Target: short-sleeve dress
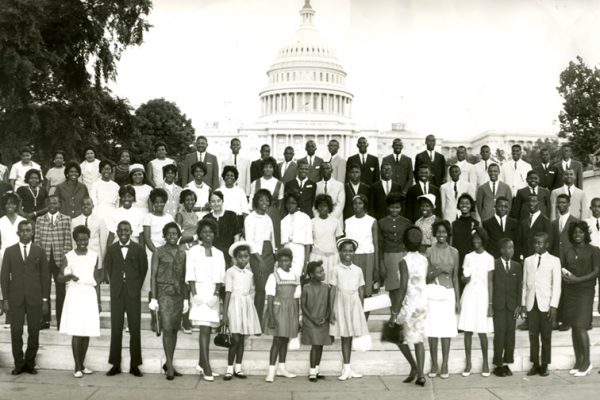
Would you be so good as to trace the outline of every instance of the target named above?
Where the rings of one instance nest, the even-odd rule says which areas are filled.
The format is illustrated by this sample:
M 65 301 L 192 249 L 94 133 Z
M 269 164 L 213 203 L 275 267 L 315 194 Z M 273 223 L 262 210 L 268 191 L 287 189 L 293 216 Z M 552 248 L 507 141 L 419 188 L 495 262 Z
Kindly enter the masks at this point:
M 166 246 L 162 246 L 156 249 L 156 253 L 158 258 L 158 266 L 156 280 L 157 293 L 156 297 L 158 301 L 161 318 L 160 319 L 161 326 L 163 330 L 168 331 L 178 330 L 181 326 L 182 313 L 183 309 L 183 301 L 185 297 L 185 266 L 186 254 L 181 248 L 171 252 Z
M 563 305 L 563 312 L 565 323 L 573 327 L 580 328 L 587 328 L 591 326 L 593 311 L 594 298 L 596 278 L 584 282 L 573 284 L 564 285 L 561 293 Z M 562 266 L 576 276 L 583 276 L 593 272 L 595 266 L 600 264 L 600 249 L 590 244 L 585 244 L 582 246 L 573 246 L 569 248 L 562 258 Z
M 220 322 L 219 309 L 219 297 L 215 293 L 216 285 L 224 283 L 225 269 L 225 260 L 222 252 L 215 247 L 211 247 L 211 256 L 206 256 L 206 249 L 202 246 L 198 244 L 189 249 L 186 260 L 186 282 L 194 282 L 196 290 L 196 295 L 191 297 L 191 307 L 189 315 L 190 320 L 196 325 L 205 326 L 218 327 Z
M 65 268 L 65 275 L 72 273 L 80 279 L 76 282 L 72 280 L 68 281 L 66 285 L 66 292 L 61 319 L 60 328 L 60 332 L 72 336 L 95 337 L 100 336 L 100 321 L 96 290 L 96 281 L 94 277 L 94 271 L 98 261 L 98 254 L 90 250 L 84 255 L 78 255 L 74 250 L 70 250 L 66 255 L 67 264 Z
M 306 306 L 313 318 L 318 321 L 329 317 L 329 304 L 330 286 L 324 283 L 316 284 L 309 283 L 303 286 L 302 296 L 306 297 Z M 332 345 L 332 339 L 329 333 L 329 323 L 327 322 L 321 326 L 315 324 L 307 318 L 303 316 L 303 322 L 301 339 L 301 343 L 305 345 Z
M 322 261 L 325 274 L 325 283 L 331 283 L 332 275 L 336 265 L 340 262 L 338 253 L 336 247 L 336 238 L 344 235 L 338 219 L 334 216 L 330 214 L 325 220 L 318 216 L 314 217 L 311 221 L 312 228 L 313 244 L 309 258 L 309 261 Z
M 336 290 L 335 300 L 332 306 L 335 318 L 335 322 L 330 325 L 330 334 L 336 338 L 347 337 L 357 337 L 364 336 L 369 334 L 368 326 L 360 299 L 358 291 L 360 287 L 365 285 L 362 269 L 352 263 L 349 267 L 340 263 L 335 268 L 331 284 Z
M 230 333 L 234 334 L 249 335 L 257 335 L 262 333 L 260 321 L 254 303 L 254 280 L 249 264 L 244 269 L 234 266 L 228 269 L 225 274 L 225 292 L 231 292 L 229 306 L 227 313 Z
M 132 206 L 141 210 L 145 214 L 150 211 L 149 206 L 149 200 L 150 194 L 153 188 L 146 184 L 141 185 L 132 185 L 135 191 L 136 195 L 136 199 Z
M 488 294 L 488 272 L 493 271 L 495 267 L 493 258 L 489 253 L 485 252 L 479 254 L 474 251 L 465 256 L 463 267 L 463 276 L 471 278 L 465 287 L 461 299 L 461 311 L 459 319 L 458 329 L 466 332 L 479 333 L 489 333 L 493 332 L 493 322 L 492 318 L 487 316 L 488 306 L 489 301 Z
M 454 288 L 447 288 L 442 286 L 446 292 L 446 297 L 443 299 L 428 299 L 428 306 L 426 330 L 427 337 L 442 338 L 450 338 L 454 337 L 458 334 L 457 329 L 456 307 L 455 306 L 456 300 Z M 457 249 L 447 244 L 442 247 L 439 245 L 435 244 L 426 250 L 426 254 L 430 265 L 445 268 L 458 269 L 458 261 L 459 255 Z
M 271 274 L 267 282 L 267 295 L 273 295 L 273 313 L 277 323 L 271 329 L 271 315 L 267 307 L 264 311 L 262 322 L 264 333 L 268 335 L 280 337 L 294 338 L 298 336 L 299 328 L 299 308 L 298 301 L 300 282 L 300 277 L 292 273 L 286 273 L 279 269 Z M 275 281 L 275 293 L 269 292 L 269 281 Z
M 399 319 L 403 320 L 404 332 L 404 343 L 410 345 L 426 342 L 426 327 L 428 304 L 428 299 L 426 291 L 426 279 L 428 264 L 427 258 L 418 252 L 408 252 L 402 261 L 407 266 L 408 280 L 407 291 L 399 315 Z
M 372 230 L 373 225 L 376 220 L 368 215 L 358 218 L 355 215 L 345 220 L 346 237 L 356 240 L 358 244 L 358 248 L 356 249 L 353 262 L 357 266 L 363 271 L 365 286 L 365 297 L 371 296 L 373 290 L 375 261 L 375 245 Z
M 168 214 L 164 214 L 160 216 L 149 213 L 145 215 L 142 223 L 144 227 L 149 226 L 150 228 L 150 238 L 155 248 L 158 248 L 166 243 L 162 233 L 163 228 L 168 222 L 173 222 L 173 218 Z M 147 274 L 144 282 L 143 289 L 144 291 L 149 290 L 150 286 L 150 275 L 152 274 Z M 147 249 L 148 265 L 151 265 L 152 255 L 152 251 Z
M 422 248 L 425 249 L 431 246 L 434 242 L 434 236 L 432 231 L 432 227 L 434 223 L 437 219 L 437 215 L 432 215 L 426 218 L 422 217 L 418 219 L 415 223 L 416 226 L 420 228 L 423 234 L 422 244 Z
M 281 221 L 281 243 L 292 251 L 293 256 L 292 263 L 292 270 L 296 275 L 301 276 L 303 272 L 303 268 L 305 261 L 305 245 L 309 245 L 313 244 L 312 229 L 310 218 L 308 215 L 300 211 L 296 211 L 295 213 L 286 215 Z

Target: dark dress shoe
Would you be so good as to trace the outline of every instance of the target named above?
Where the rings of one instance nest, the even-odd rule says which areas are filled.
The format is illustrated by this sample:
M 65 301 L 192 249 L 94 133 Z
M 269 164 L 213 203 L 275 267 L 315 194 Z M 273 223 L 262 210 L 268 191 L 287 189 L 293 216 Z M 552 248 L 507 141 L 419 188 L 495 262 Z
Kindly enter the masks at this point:
M 40 329 L 41 330 L 45 330 L 50 328 L 50 324 L 49 322 L 45 322 L 41 324 Z
M 570 326 L 566 324 L 561 324 L 558 326 L 558 330 L 561 331 L 568 331 L 570 328 Z
M 518 324 L 518 329 L 520 330 L 527 331 L 528 329 L 528 322 L 526 319 L 524 322 L 519 325 Z
M 504 365 L 503 367 L 505 375 L 506 376 L 513 376 L 513 374 L 508 365 Z
M 11 371 L 11 375 L 19 375 L 24 372 L 24 368 L 22 367 L 16 367 Z
M 178 371 L 173 368 L 174 372 L 174 374 L 172 374 L 176 377 L 180 377 L 184 375 L 178 372 Z M 165 373 L 167 373 L 167 368 L 166 364 L 167 363 L 163 364 L 162 368 Z
M 539 371 L 539 375 L 543 377 L 545 377 L 549 376 L 549 373 L 547 365 L 542 365 Z
M 248 377 L 244 374 L 246 373 L 240 372 L 234 372 L 234 375 L 236 378 L 245 379 Z
M 497 367 L 493 369 L 493 374 L 498 377 L 505 377 L 506 375 L 504 368 L 505 367 Z
M 108 376 L 114 376 L 121 373 L 122 371 L 120 367 L 114 366 L 105 374 Z
M 143 375 L 144 374 L 140 371 L 138 367 L 131 367 L 129 373 L 137 377 L 142 377 Z
M 36 369 L 33 367 L 27 367 L 23 370 L 29 374 L 34 375 L 36 375 L 38 373 L 37 369 Z
M 403 383 L 410 383 L 415 380 L 416 376 L 416 373 L 410 373 L 403 381 Z
M 166 377 L 166 379 L 170 381 L 174 379 L 174 375 L 167 374 Z
M 540 372 L 540 367 L 537 365 L 535 363 L 527 373 L 527 376 L 534 376 L 539 374 Z
M 327 378 L 319 373 L 317 373 L 317 379 L 325 379 Z
M 426 378 L 424 377 L 419 377 L 415 382 L 415 384 L 419 386 L 424 387 L 426 382 Z

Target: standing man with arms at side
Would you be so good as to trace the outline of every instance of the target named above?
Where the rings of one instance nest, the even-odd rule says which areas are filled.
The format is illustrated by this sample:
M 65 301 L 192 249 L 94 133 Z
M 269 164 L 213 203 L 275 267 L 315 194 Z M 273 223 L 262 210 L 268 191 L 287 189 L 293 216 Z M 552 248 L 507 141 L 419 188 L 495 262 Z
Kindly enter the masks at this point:
M 2 264 L 0 280 L 3 297 L 3 310 L 11 312 L 11 338 L 12 352 L 15 366 L 11 373 L 13 375 L 18 375 L 24 372 L 36 375 L 35 360 L 39 346 L 39 333 L 42 314 L 49 314 L 50 276 L 46 255 L 43 249 L 32 242 L 33 232 L 32 222 L 25 220 L 18 223 L 19 243 L 9 247 L 5 251 Z M 23 353 L 23 327 L 25 320 L 27 316 L 28 340 L 25 355 Z
M 489 235 L 487 250 L 495 259 L 501 256 L 501 251 L 499 244 L 501 239 L 506 238 L 510 239 L 513 243 L 513 246 L 516 247 L 517 237 L 520 225 L 518 221 L 508 216 L 510 208 L 511 201 L 504 197 L 497 197 L 495 203 L 495 215 L 481 223 L 483 227 Z M 514 250 L 513 258 L 517 260 L 518 256 Z
M 271 151 L 271 147 L 267 144 L 263 144 L 260 149 L 260 158 L 257 160 L 251 162 L 250 169 L 250 177 L 251 183 L 259 179 L 263 176 L 263 161 L 270 157 Z M 279 169 L 277 165 L 275 165 L 273 175 L 276 179 L 280 179 L 280 173 Z
M 375 183 L 372 187 L 372 200 L 368 206 L 371 210 L 371 214 L 377 221 L 388 215 L 388 210 L 387 197 L 392 193 L 401 194 L 401 187 L 392 181 L 392 166 L 384 162 L 381 167 L 381 180 Z
M 431 183 L 439 188 L 445 181 L 446 173 L 446 160 L 443 155 L 435 151 L 436 139 L 434 135 L 428 135 L 425 140 L 426 146 L 426 150 L 418 154 L 415 158 L 415 175 L 421 165 L 425 165 L 429 166 L 431 173 Z
M 313 214 L 313 210 L 316 188 L 316 183 L 307 177 L 309 169 L 308 162 L 304 159 L 298 160 L 298 170 L 296 179 L 292 180 L 285 184 L 284 189 L 284 195 L 288 193 L 295 192 L 299 199 L 298 207 L 300 211 L 306 213 L 312 220 Z
M 449 181 L 443 184 L 440 189 L 442 209 L 442 218 L 449 221 L 451 223 L 457 219 L 460 215 L 460 211 L 458 209 L 458 199 L 463 193 L 467 193 L 474 199 L 476 198 L 476 194 L 474 186 L 468 182 L 463 180 L 463 173 L 458 165 L 454 164 L 449 167 Z
M 104 262 L 104 270 L 110 285 L 110 296 L 111 336 L 109 362 L 112 366 L 106 375 L 113 376 L 121 373 L 121 355 L 124 318 L 126 312 L 130 338 L 130 373 L 138 378 L 143 375 L 139 368 L 142 363 L 141 344 L 141 290 L 148 268 L 147 256 L 143 247 L 130 240 L 132 229 L 128 221 L 121 221 L 117 227 L 118 241 L 109 246 Z
M 328 162 L 324 162 L 321 167 L 321 180 L 317 182 L 316 187 L 315 198 L 320 194 L 327 194 L 332 198 L 333 208 L 331 215 L 338 219 L 343 228 L 343 212 L 345 204 L 345 191 L 344 184 L 332 178 L 333 170 L 331 164 Z M 313 214 L 318 215 L 317 209 L 313 207 Z
M 517 191 L 527 186 L 526 178 L 528 173 L 532 168 L 530 164 L 522 160 L 522 148 L 520 144 L 516 144 L 511 147 L 512 160 L 508 160 L 503 163 L 501 168 L 500 179 L 501 181 L 506 183 L 511 189 L 511 193 L 516 194 Z
M 339 146 L 339 141 L 335 139 L 331 139 L 328 145 L 328 149 L 331 156 L 329 162 L 333 170 L 332 178 L 343 184 L 346 182 L 346 160 L 342 156 L 338 154 L 340 145 Z
M 234 166 L 238 172 L 237 185 L 245 191 L 247 197 L 249 196 L 251 184 L 250 175 L 250 162 L 247 158 L 240 155 L 241 146 L 241 142 L 239 138 L 233 138 L 230 142 L 230 147 L 231 153 L 223 161 L 223 167 L 228 166 Z M 213 187 L 213 190 L 219 189 Z
M 564 185 L 551 191 L 550 199 L 551 207 L 550 211 L 551 219 L 553 220 L 557 218 L 557 207 L 556 207 L 558 195 L 565 194 L 570 197 L 570 206 L 569 211 L 571 215 L 580 220 L 584 220 L 588 215 L 588 206 L 586 193 L 581 189 L 575 186 L 576 175 L 574 170 L 568 169 L 563 172 L 564 181 Z
M 489 181 L 484 184 L 477 189 L 476 200 L 477 211 L 482 221 L 484 221 L 492 217 L 495 212 L 495 202 L 498 197 L 503 197 L 508 198 L 512 206 L 513 195 L 510 188 L 506 183 L 499 181 L 500 168 L 497 164 L 493 163 L 488 166 Z
M 519 220 L 526 218 L 529 213 L 527 209 L 527 199 L 530 194 L 534 194 L 538 196 L 540 210 L 546 217 L 550 217 L 550 210 L 551 206 L 550 201 L 550 192 L 546 189 L 539 186 L 540 177 L 537 170 L 530 170 L 527 174 L 527 180 L 528 186 L 518 190 L 515 196 L 513 206 L 511 212 L 512 217 Z
M 413 186 L 414 182 L 414 177 L 412 159 L 402 153 L 403 147 L 403 142 L 399 137 L 393 140 L 392 147 L 393 153 L 383 158 L 382 165 L 386 163 L 392 165 L 392 181 L 401 186 L 401 194 L 405 197 L 409 188 Z
M 314 182 L 320 181 L 320 170 L 323 159 L 315 155 L 317 147 L 315 142 L 313 140 L 309 140 L 306 144 L 305 149 L 307 155 L 303 158 L 297 161 L 299 162 L 305 160 L 308 165 L 308 179 Z
M 489 181 L 488 168 L 493 162 L 491 158 L 491 148 L 487 145 L 483 145 L 480 149 L 480 161 L 472 166 L 470 173 L 469 181 L 475 185 L 476 191 L 480 186 Z
M 287 146 L 284 151 L 284 161 L 278 164 L 279 170 L 281 173 L 281 180 L 283 184 L 285 184 L 295 179 L 297 175 L 297 162 L 293 161 L 294 155 L 294 150 L 292 146 Z
M 361 172 L 361 182 L 371 186 L 380 179 L 380 175 L 378 158 L 367 153 L 368 145 L 368 140 L 364 137 L 360 137 L 357 142 L 357 146 L 359 153 L 348 158 L 346 171 L 347 173 L 347 181 L 350 177 L 349 167 L 352 165 L 359 165 Z
M 540 162 L 532 168 L 537 171 L 540 177 L 539 186 L 551 191 L 555 188 L 555 184 L 558 174 L 558 170 L 556 166 L 551 163 L 551 158 L 549 150 L 545 147 L 542 147 L 539 152 Z
M 574 183 L 577 188 L 583 189 L 583 167 L 580 161 L 572 159 L 572 147 L 568 144 L 564 144 L 561 149 L 561 160 L 554 165 L 557 170 L 557 175 L 554 188 L 558 188 L 564 185 L 564 175 L 566 170 L 573 170 L 574 174 Z
M 180 175 L 182 180 L 182 186 L 186 185 L 193 180 L 193 175 L 191 172 L 191 167 L 198 162 L 203 162 L 206 167 L 206 173 L 202 181 L 211 187 L 212 190 L 219 188 L 219 171 L 218 162 L 216 156 L 207 152 L 208 142 L 206 136 L 198 136 L 196 140 L 196 151 L 192 153 L 187 154 L 184 161 L 182 170 Z

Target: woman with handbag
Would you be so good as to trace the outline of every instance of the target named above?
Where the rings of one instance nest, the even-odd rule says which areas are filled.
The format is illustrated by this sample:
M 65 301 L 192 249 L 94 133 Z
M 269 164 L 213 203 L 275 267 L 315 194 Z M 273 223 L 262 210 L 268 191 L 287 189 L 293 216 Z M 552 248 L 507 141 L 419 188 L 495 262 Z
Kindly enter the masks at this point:
M 228 364 L 224 380 L 229 381 L 234 376 L 245 380 L 246 376 L 241 369 L 246 336 L 262 334 L 261 327 L 254 303 L 254 281 L 249 262 L 252 251 L 250 243 L 244 241 L 240 241 L 231 245 L 228 252 L 235 264 L 225 272 L 225 293 L 223 325 L 227 326 L 228 330 L 231 335 L 231 345 L 228 352 Z
M 400 294 L 392 305 L 392 316 L 389 323 L 399 323 L 403 325 L 403 342 L 397 344 L 399 348 L 411 366 L 410 374 L 403 382 L 410 383 L 416 378 L 415 384 L 423 387 L 426 382 L 424 375 L 424 362 L 425 354 L 424 343 L 426 339 L 425 326 L 426 326 L 428 301 L 426 289 L 426 280 L 428 265 L 427 258 L 418 251 L 422 248 L 423 233 L 418 226 L 412 226 L 404 230 L 403 239 L 407 253 L 400 263 L 400 274 L 401 278 L 400 289 Z M 416 362 L 410 351 L 410 345 L 414 345 Z
M 459 254 L 457 249 L 449 245 L 448 240 L 451 234 L 450 223 L 446 220 L 435 222 L 432 227 L 432 232 L 436 239 L 436 243 L 426 250 L 426 254 L 429 264 L 427 278 L 428 311 L 427 316 L 426 333 L 428 337 L 431 357 L 431 370 L 428 377 L 432 378 L 440 374 L 441 378 L 445 379 L 449 378 L 448 369 L 448 362 L 451 339 L 457 335 L 457 320 L 456 316 L 460 311 L 460 297 L 458 281 Z M 439 338 L 441 338 L 442 348 L 442 362 L 441 371 L 438 367 L 437 351 Z
M 487 333 L 493 332 L 492 310 L 493 274 L 495 267 L 494 257 L 485 251 L 485 246 L 488 237 L 486 231 L 480 227 L 475 227 L 472 232 L 471 239 L 474 250 L 465 256 L 463 267 L 463 279 L 466 284 L 461 299 L 461 310 L 459 320 L 458 329 L 464 331 L 464 340 L 466 359 L 466 367 L 461 376 L 468 377 L 471 373 L 471 357 L 472 335 L 477 333 L 480 340 L 483 359 L 483 363 L 481 375 L 488 378 L 490 374 L 488 359 L 488 344 Z
M 200 326 L 199 339 L 199 360 L 196 370 L 203 376 L 204 380 L 212 382 L 217 374 L 212 372 L 209 357 L 209 350 L 211 329 L 220 326 L 219 307 L 219 292 L 224 280 L 225 270 L 225 260 L 222 252 L 212 245 L 215 237 L 217 228 L 214 220 L 203 219 L 198 222 L 197 233 L 200 243 L 195 245 L 188 251 L 186 261 L 186 281 L 190 285 L 191 299 L 191 307 L 189 317 L 193 324 Z
M 149 308 L 154 311 L 160 310 L 160 317 L 159 321 L 162 334 L 163 348 L 165 352 L 166 362 L 162 367 L 166 374 L 167 380 L 173 380 L 175 376 L 182 376 L 173 368 L 173 358 L 177 340 L 177 334 L 181 325 L 182 314 L 188 312 L 189 304 L 185 281 L 186 269 L 186 252 L 176 244 L 181 236 L 181 230 L 175 222 L 169 222 L 163 228 L 163 234 L 166 244 L 156 249 L 152 256 L 151 269 L 151 293 L 155 296 L 150 300 Z

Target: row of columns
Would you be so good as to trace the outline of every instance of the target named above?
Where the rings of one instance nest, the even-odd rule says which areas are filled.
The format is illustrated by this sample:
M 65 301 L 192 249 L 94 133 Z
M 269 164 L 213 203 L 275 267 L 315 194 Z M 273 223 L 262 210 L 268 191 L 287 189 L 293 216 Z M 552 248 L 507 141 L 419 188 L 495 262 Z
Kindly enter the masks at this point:
M 284 93 L 267 95 L 261 98 L 261 111 L 262 115 L 290 112 L 320 112 L 347 116 L 351 116 L 351 99 L 347 96 L 324 93 L 318 93 L 305 92 L 301 93 Z

